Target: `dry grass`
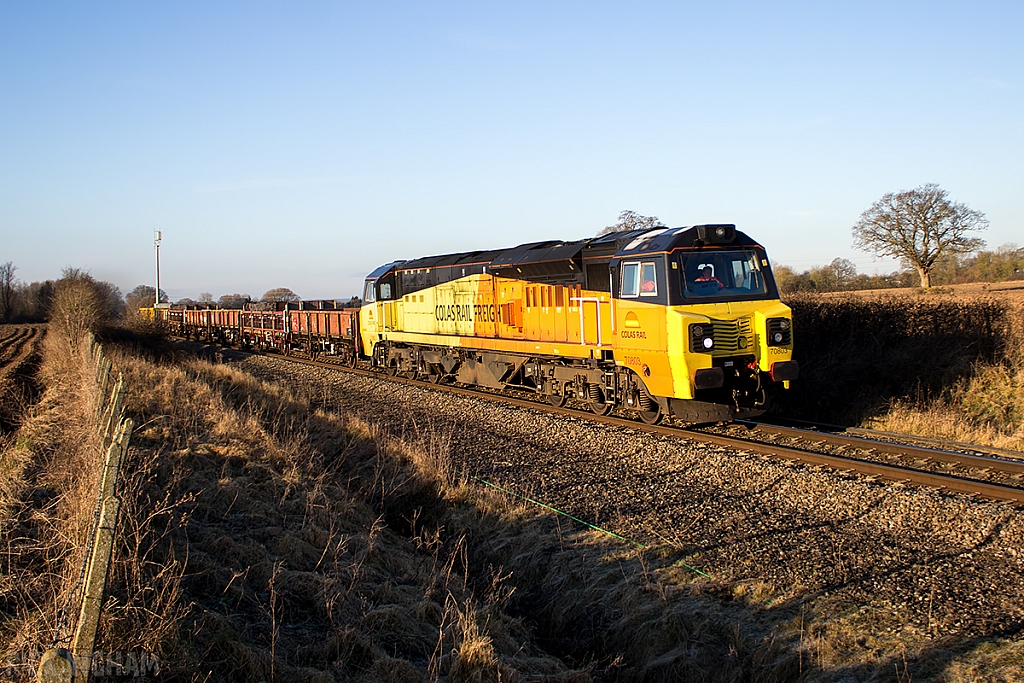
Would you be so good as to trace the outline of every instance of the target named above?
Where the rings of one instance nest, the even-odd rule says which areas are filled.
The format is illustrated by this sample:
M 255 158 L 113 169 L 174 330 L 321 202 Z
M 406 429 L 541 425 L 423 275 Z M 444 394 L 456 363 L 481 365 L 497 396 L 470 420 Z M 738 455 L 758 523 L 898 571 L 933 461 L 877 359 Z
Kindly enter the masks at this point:
M 316 386 L 273 386 L 227 367 L 193 359 L 159 363 L 126 353 L 117 360 L 134 388 L 130 405 L 140 425 L 126 497 L 136 501 L 118 553 L 111 589 L 114 600 L 102 624 L 101 647 L 113 650 L 143 647 L 157 652 L 168 675 L 189 680 L 714 681 L 856 680 L 891 677 L 898 667 L 921 671 L 928 665 L 900 659 L 901 641 L 874 635 L 859 614 L 803 613 L 799 604 L 758 581 L 723 583 L 701 577 L 675 562 L 684 555 L 669 546 L 644 551 L 568 524 L 502 493 L 474 485 L 452 466 L 451 439 L 436 425 L 423 423 L 401 433 L 330 411 Z M 1014 642 L 972 652 L 961 644 L 936 662 L 936 678 L 970 670 L 986 677 L 1012 668 Z
M 452 482 L 442 438 L 421 451 L 376 427 L 312 408 L 309 399 L 228 368 L 197 360 L 162 365 L 123 353 L 114 362 L 124 370 L 131 393 L 129 404 L 140 425 L 126 469 L 132 473 L 124 497 L 130 509 L 115 557 L 110 604 L 101 625 L 100 646 L 109 650 L 154 649 L 174 677 L 216 680 L 423 680 L 430 677 L 469 681 L 570 674 L 565 664 L 536 650 L 516 619 L 502 613 L 488 597 L 479 597 L 466 560 L 466 542 L 445 533 L 440 490 Z
M 16 663 L 11 672 L 14 677 L 34 675 L 32 654 L 59 642 L 67 645 L 77 608 L 76 595 L 82 562 L 96 507 L 96 491 L 102 467 L 99 455 L 99 437 L 95 428 L 98 396 L 93 380 L 93 369 L 87 360 L 85 344 L 72 345 L 53 332 L 45 339 L 41 372 L 46 386 L 40 400 L 24 418 L 16 435 L 2 443 L 0 465 L 3 475 L 0 490 L 0 541 L 3 545 L 0 597 L 3 616 L 2 635 L 5 661 Z
M 970 372 L 933 400 L 894 400 L 886 414 L 872 421 L 871 425 L 878 429 L 930 436 L 958 441 L 983 444 L 1024 452 L 1024 303 L 1007 304 L 1001 348 L 992 362 L 978 361 L 972 366 Z
M 508 681 L 665 680 L 791 680 L 798 671 L 795 637 L 777 629 L 778 610 L 762 620 L 757 590 L 733 598 L 732 587 L 717 587 L 674 565 L 674 551 L 640 553 L 621 543 L 562 523 L 499 492 L 479 489 L 453 468 L 448 435 L 430 423 L 401 434 L 318 407 L 316 388 L 273 386 L 227 367 L 193 359 L 158 363 L 124 352 L 114 361 L 126 373 L 131 410 L 139 426 L 125 470 L 131 473 L 124 495 L 126 510 L 110 587 L 111 602 L 101 623 L 100 649 L 155 651 L 171 676 L 193 680 L 393 680 Z M 723 591 L 731 604 L 720 611 Z
M 271 385 L 228 367 L 181 355 L 139 354 L 128 345 L 109 353 L 127 377 L 129 409 L 138 426 L 122 472 L 122 513 L 98 647 L 103 652 L 154 652 L 167 680 L 392 681 L 735 681 L 833 680 L 890 677 L 900 664 L 889 644 L 881 642 L 852 667 L 843 663 L 860 637 L 854 621 L 806 613 L 757 580 L 724 584 L 698 576 L 675 562 L 684 556 L 670 546 L 644 551 L 578 528 L 502 493 L 473 485 L 454 467 L 449 435 L 432 423 L 401 433 L 330 411 L 314 387 Z M 0 594 L 5 606 L 3 629 L 8 658 L 49 641 L 90 525 L 96 460 L 83 426 L 92 404 L 85 375 L 66 356 L 44 369 L 50 386 L 34 416 L 3 447 L 6 562 Z M 939 675 L 958 682 L 1011 670 L 1017 643 L 985 643 L 966 655 L 960 647 Z

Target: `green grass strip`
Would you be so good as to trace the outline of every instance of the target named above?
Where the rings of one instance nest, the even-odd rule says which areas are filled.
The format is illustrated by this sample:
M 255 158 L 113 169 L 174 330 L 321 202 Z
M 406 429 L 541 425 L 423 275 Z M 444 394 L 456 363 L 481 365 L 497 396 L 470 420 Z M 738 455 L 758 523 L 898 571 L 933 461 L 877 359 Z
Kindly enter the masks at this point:
M 543 508 L 568 518 L 587 527 L 623 541 L 641 549 L 647 549 L 646 545 L 590 523 L 561 510 L 505 488 L 481 478 L 470 475 L 473 480 L 512 496 L 516 497 Z M 710 579 L 708 574 L 680 560 L 675 565 L 682 566 L 700 575 Z

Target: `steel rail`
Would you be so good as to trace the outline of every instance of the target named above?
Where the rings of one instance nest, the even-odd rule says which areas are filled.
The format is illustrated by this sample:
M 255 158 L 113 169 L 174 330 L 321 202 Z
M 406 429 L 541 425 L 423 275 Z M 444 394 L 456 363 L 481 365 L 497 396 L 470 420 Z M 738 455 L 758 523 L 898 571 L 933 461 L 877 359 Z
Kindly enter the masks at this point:
M 591 421 L 621 428 L 701 442 L 747 452 L 827 467 L 840 471 L 855 472 L 890 481 L 901 482 L 1022 506 L 1024 502 L 1024 489 L 945 474 L 934 473 L 896 465 L 884 464 L 837 454 L 828 454 L 765 442 L 709 433 L 700 429 L 648 424 L 615 416 L 600 416 L 589 411 L 556 406 L 542 402 L 445 384 L 427 382 L 336 363 L 309 360 L 298 357 L 273 354 L 273 356 L 294 362 L 388 381 L 417 388 L 430 389 L 467 397 Z M 862 439 L 873 447 L 880 443 L 891 444 Z M 918 448 L 932 454 L 941 452 Z M 818 432 L 809 432 L 816 437 L 821 437 Z M 963 454 L 944 454 L 957 457 Z M 906 450 L 897 451 L 905 456 Z
M 845 434 L 860 436 L 873 441 L 888 439 L 906 440 L 955 450 L 954 452 L 962 451 L 1000 456 L 1010 459 L 1024 459 L 1024 452 L 984 445 L 966 443 L 924 436 L 845 426 L 787 418 L 761 418 L 744 422 L 771 427 L 785 427 L 790 426 L 812 432 L 838 435 Z
M 963 465 L 978 469 L 1000 471 L 1012 474 L 1024 474 L 1024 460 L 1015 460 L 964 453 L 959 453 L 865 438 L 857 436 L 846 436 L 806 429 L 791 428 L 767 423 L 742 420 L 737 420 L 734 424 L 748 427 L 754 431 L 771 435 L 797 438 L 842 447 L 852 447 L 858 449 L 911 457 L 917 459 Z

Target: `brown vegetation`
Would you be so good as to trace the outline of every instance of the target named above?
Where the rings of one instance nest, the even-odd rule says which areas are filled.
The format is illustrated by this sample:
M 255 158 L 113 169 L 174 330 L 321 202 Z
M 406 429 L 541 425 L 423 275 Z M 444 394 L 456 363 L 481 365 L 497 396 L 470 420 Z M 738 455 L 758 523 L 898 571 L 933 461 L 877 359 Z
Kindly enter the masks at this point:
M 714 617 L 696 585 L 692 601 L 667 600 L 696 577 L 654 554 L 649 557 L 624 544 L 560 526 L 543 513 L 468 485 L 453 469 L 446 436 L 432 431 L 402 439 L 361 421 L 316 408 L 314 397 L 262 382 L 230 368 L 196 360 L 158 361 L 123 352 L 111 353 L 130 387 L 129 407 L 139 426 L 122 470 L 122 510 L 106 606 L 97 643 L 101 663 L 105 653 L 153 653 L 161 663 L 161 677 L 192 680 L 588 680 L 592 677 L 637 680 L 790 678 L 797 664 L 792 651 L 762 626 L 748 630 L 732 615 Z M 70 358 L 72 346 L 62 341 L 49 345 L 44 375 L 51 389 L 4 455 L 7 558 L 3 590 L 5 655 L 14 679 L 31 677 L 34 652 L 68 635 L 85 538 L 92 524 L 98 457 L 88 422 L 93 409 L 82 364 Z
M 126 464 L 125 520 L 111 584 L 111 602 L 101 626 L 100 648 L 115 651 L 155 648 L 166 672 L 182 678 L 305 680 L 588 680 L 593 676 L 633 680 L 788 678 L 798 667 L 797 657 L 763 625 L 748 631 L 734 619 L 708 616 L 699 591 L 691 602 L 666 602 L 697 575 L 670 570 L 671 587 L 659 586 L 655 565 L 667 565 L 657 554 L 646 558 L 628 546 L 557 525 L 547 516 L 471 486 L 453 470 L 445 435 L 431 431 L 401 439 L 375 426 L 316 407 L 314 397 L 262 382 L 227 367 L 192 359 L 167 365 L 123 353 L 116 361 L 134 392 L 129 403 L 138 424 L 132 456 Z
M 796 353 L 803 374 L 793 391 L 781 397 L 776 409 L 786 415 L 1012 448 L 1024 450 L 1024 289 L 1007 284 L 958 288 L 855 293 L 840 295 L 799 295 L 786 300 L 793 308 L 797 342 Z
M 0 439 L 0 540 L 5 550 L 0 561 L 0 609 L 4 661 L 8 678 L 31 679 L 40 651 L 53 645 L 68 645 L 74 624 L 87 540 L 92 529 L 97 500 L 97 486 L 102 468 L 97 421 L 99 400 L 94 367 L 88 361 L 87 334 L 107 324 L 113 312 L 109 287 L 78 271 L 69 269 L 55 285 L 52 308 L 57 313 L 42 346 L 42 360 L 30 391 L 21 394 L 26 400 L 19 404 L 20 415 L 9 423 L 17 425 L 17 431 Z M 35 340 L 43 329 L 37 325 L 26 339 Z
M 39 401 L 23 414 L 17 432 L 0 443 L 0 543 L 4 549 L 0 566 L 0 612 L 2 616 L 2 652 L 10 677 L 23 680 L 34 676 L 35 660 L 42 650 L 56 644 L 68 645 L 73 627 L 86 541 L 92 528 L 97 498 L 97 485 L 102 468 L 96 424 L 97 399 L 92 367 L 86 362 L 83 344 L 73 357 L 66 341 L 51 333 L 45 339 L 41 375 L 44 388 Z

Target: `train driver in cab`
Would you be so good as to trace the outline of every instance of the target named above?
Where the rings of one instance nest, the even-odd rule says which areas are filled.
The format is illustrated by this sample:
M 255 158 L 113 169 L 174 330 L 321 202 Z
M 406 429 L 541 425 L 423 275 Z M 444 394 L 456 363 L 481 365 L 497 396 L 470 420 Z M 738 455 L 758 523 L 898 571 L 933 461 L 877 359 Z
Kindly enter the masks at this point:
M 726 286 L 713 275 L 712 267 L 709 265 L 704 265 L 700 275 L 695 280 L 696 283 L 712 283 L 717 285 L 718 289 L 722 289 Z
M 647 267 L 642 270 L 641 295 L 656 295 L 657 291 L 657 287 L 655 277 L 655 271 L 654 267 Z

